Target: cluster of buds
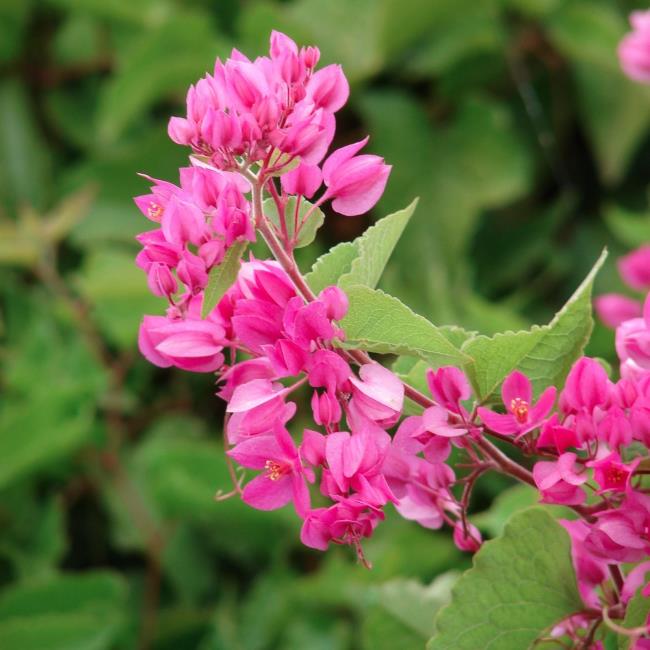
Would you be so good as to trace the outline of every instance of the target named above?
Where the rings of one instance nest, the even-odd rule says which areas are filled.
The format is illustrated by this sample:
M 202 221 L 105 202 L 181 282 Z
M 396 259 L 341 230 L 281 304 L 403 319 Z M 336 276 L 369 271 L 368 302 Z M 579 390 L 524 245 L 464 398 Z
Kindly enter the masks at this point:
M 255 509 L 272 510 L 291 503 L 302 521 L 301 542 L 324 551 L 330 543 L 351 545 L 365 563 L 361 541 L 371 535 L 391 504 L 403 517 L 433 530 L 449 524 L 457 547 L 475 552 L 482 543 L 480 532 L 467 518 L 474 482 L 487 470 L 498 470 L 537 488 L 541 502 L 571 507 L 581 519 L 563 522 L 570 535 L 581 592 L 588 610 L 624 605 L 639 587 L 650 597 L 650 494 L 644 478 L 650 471 L 650 298 L 645 306 L 621 296 L 602 296 L 596 304 L 602 319 L 616 328 L 622 378 L 614 384 L 598 361 L 584 357 L 575 362 L 561 391 L 550 385 L 534 401 L 532 381 L 517 369 L 502 382 L 502 405 L 493 410 L 473 399 L 471 384 L 461 370 L 450 366 L 427 370 L 428 395 L 419 392 L 360 350 L 346 349 L 342 322 L 350 305 L 343 289 L 330 285 L 315 296 L 294 262 L 293 249 L 317 207 L 328 199 L 336 212 L 350 217 L 371 210 L 383 192 L 391 168 L 379 156 L 358 154 L 367 139 L 326 154 L 336 128 L 334 114 L 346 101 L 349 87 L 338 65 L 315 70 L 319 57 L 317 48 L 299 48 L 286 35 L 272 33 L 270 55 L 251 61 L 238 51 L 188 91 L 187 117 L 171 119 L 168 132 L 174 141 L 192 148 L 191 166 L 180 170 L 180 186 L 152 179 L 151 193 L 134 199 L 141 211 L 159 227 L 137 236 L 143 247 L 136 261 L 147 274 L 150 290 L 170 303 L 165 315 L 143 317 L 138 344 L 144 356 L 155 365 L 218 375 L 218 395 L 227 403 L 224 432 L 229 462 L 236 462 L 234 492 Z M 242 261 L 234 283 L 215 303 L 206 302 L 211 273 L 232 250 L 255 240 L 260 233 L 275 259 Z M 621 274 L 634 289 L 650 290 L 650 246 L 620 260 Z M 532 472 L 500 452 L 495 439 L 532 459 Z M 578 637 L 590 619 L 575 615 L 557 632 Z M 466 459 L 458 477 L 449 462 L 453 447 Z M 404 416 L 407 398 L 423 408 L 419 415 Z M 275 220 L 265 214 L 264 194 L 272 203 Z M 308 203 L 324 184 L 320 198 Z M 296 418 L 299 403 L 306 411 Z M 628 571 L 625 563 L 639 563 Z

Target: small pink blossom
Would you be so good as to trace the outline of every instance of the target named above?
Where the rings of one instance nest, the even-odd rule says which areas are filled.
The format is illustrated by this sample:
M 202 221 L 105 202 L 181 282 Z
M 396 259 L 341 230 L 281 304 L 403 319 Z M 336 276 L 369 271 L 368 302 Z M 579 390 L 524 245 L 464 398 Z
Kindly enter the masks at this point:
M 352 412 L 374 421 L 384 426 L 389 426 L 395 423 L 401 414 L 404 397 L 404 385 L 394 373 L 377 363 L 364 364 L 359 370 L 359 379 L 353 376 L 349 377 L 352 385 L 352 398 L 350 402 L 350 408 Z
M 585 412 L 591 414 L 596 407 L 604 407 L 609 403 L 611 386 L 606 372 L 600 363 L 594 359 L 582 357 L 572 367 L 566 380 L 565 386 L 560 397 L 560 405 L 563 411 L 567 413 Z
M 585 472 L 579 473 L 575 472 L 576 454 L 567 451 L 559 457 L 557 461 L 538 461 L 533 468 L 533 475 L 536 485 L 542 494 L 542 502 L 567 505 L 579 505 L 585 501 L 586 495 L 580 487 L 589 479 Z
M 552 409 L 556 394 L 556 388 L 551 386 L 544 391 L 535 405 L 532 401 L 532 385 L 529 379 L 522 373 L 515 370 L 504 380 L 502 388 L 502 399 L 507 411 L 507 414 L 499 414 L 483 407 L 478 408 L 478 413 L 486 427 L 500 434 L 521 436 L 542 425 L 544 420 Z
M 281 183 L 283 190 L 289 194 L 305 196 L 308 199 L 312 197 L 322 184 L 322 175 L 320 169 L 317 165 L 312 165 L 304 163 L 300 163 L 296 168 L 286 173 L 281 176 Z
M 636 81 L 643 83 L 650 83 L 650 11 L 635 11 L 630 16 L 630 20 L 633 30 L 624 37 L 618 46 L 618 53 L 621 66 L 626 75 Z
M 624 492 L 629 488 L 631 479 L 640 459 L 637 459 L 628 465 L 622 463 L 620 455 L 616 452 L 612 452 L 598 460 L 588 462 L 587 466 L 593 468 L 594 472 L 594 479 L 600 487 L 599 493 L 610 491 Z
M 466 417 L 467 412 L 460 402 L 467 400 L 471 395 L 471 388 L 467 379 L 463 372 L 454 366 L 447 366 L 434 370 L 429 370 L 426 375 L 428 386 L 433 397 L 439 405 L 453 412 Z
M 596 312 L 605 325 L 613 329 L 630 319 L 640 317 L 642 312 L 641 306 L 637 300 L 618 294 L 604 294 L 594 299 L 594 305 Z
M 265 470 L 245 486 L 241 498 L 252 507 L 262 510 L 273 510 L 281 507 L 293 500 L 296 511 L 300 516 L 305 516 L 310 508 L 309 495 L 305 481 L 305 475 L 313 481 L 313 475 L 303 468 L 296 446 L 287 430 L 281 425 L 275 427 L 273 435 L 261 435 L 243 440 L 226 453 L 246 468 Z
M 645 245 L 626 255 L 618 260 L 618 266 L 619 272 L 624 281 L 632 288 L 641 291 L 646 291 L 650 289 L 650 245 Z M 650 42 L 650 26 L 646 26 L 646 36 L 649 44 Z
M 327 189 L 325 196 L 332 200 L 332 208 L 340 214 L 347 216 L 356 216 L 365 213 L 375 205 L 383 193 L 392 166 L 384 164 L 383 158 L 375 155 L 355 155 L 368 142 L 367 136 L 364 140 L 344 147 L 333 152 L 323 165 L 323 179 Z

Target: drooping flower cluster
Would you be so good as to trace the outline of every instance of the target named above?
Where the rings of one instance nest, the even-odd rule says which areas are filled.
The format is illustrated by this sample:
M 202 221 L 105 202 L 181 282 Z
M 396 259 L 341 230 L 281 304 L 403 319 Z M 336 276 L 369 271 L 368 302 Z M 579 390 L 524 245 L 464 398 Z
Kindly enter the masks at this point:
M 229 461 L 237 464 L 235 492 L 254 509 L 273 510 L 291 503 L 302 521 L 301 540 L 309 547 L 324 550 L 332 543 L 352 545 L 365 563 L 361 545 L 393 506 L 403 517 L 433 530 L 449 524 L 457 547 L 472 552 L 481 546 L 481 533 L 467 518 L 474 482 L 487 470 L 501 471 L 536 487 L 541 502 L 569 506 L 582 518 L 563 522 L 573 542 L 573 556 L 584 602 L 593 611 L 612 605 L 612 583 L 619 592 L 616 604 L 623 607 L 639 587 L 650 597 L 650 496 L 645 477 L 650 471 L 650 297 L 644 305 L 618 295 L 601 296 L 595 305 L 604 321 L 617 328 L 616 346 L 621 362 L 621 379 L 614 383 L 597 360 L 583 357 L 573 365 L 563 387 L 543 386 L 535 400 L 533 382 L 517 369 L 502 381 L 502 406 L 476 402 L 466 375 L 456 367 L 430 368 L 424 395 L 363 351 L 346 348 L 343 322 L 349 307 L 347 294 L 334 284 L 315 294 L 294 263 L 293 251 L 318 206 L 329 199 L 333 210 L 350 217 L 373 208 L 383 191 L 391 168 L 378 156 L 358 154 L 367 139 L 325 155 L 334 135 L 335 113 L 347 101 L 348 85 L 338 65 L 316 70 L 318 49 L 297 47 L 287 36 L 273 32 L 270 55 L 251 61 L 237 51 L 188 91 L 186 118 L 172 118 L 168 130 L 174 141 L 192 148 L 191 165 L 180 170 L 180 185 L 153 179 L 151 192 L 134 200 L 156 228 L 137 236 L 143 247 L 137 258 L 153 293 L 169 300 L 166 315 L 144 316 L 138 341 L 143 355 L 155 365 L 218 375 L 218 395 L 227 403 L 224 431 Z M 621 275 L 633 289 L 650 290 L 650 246 L 620 260 Z M 275 260 L 239 256 L 261 234 Z M 491 441 L 498 440 L 531 459 L 532 471 L 506 457 Z M 574 635 L 590 621 L 579 615 L 562 624 L 557 633 Z M 420 414 L 404 416 L 407 398 L 422 408 Z M 454 470 L 449 462 L 453 448 L 466 461 Z M 320 199 L 308 203 L 324 183 Z M 218 287 L 225 274 L 231 287 Z

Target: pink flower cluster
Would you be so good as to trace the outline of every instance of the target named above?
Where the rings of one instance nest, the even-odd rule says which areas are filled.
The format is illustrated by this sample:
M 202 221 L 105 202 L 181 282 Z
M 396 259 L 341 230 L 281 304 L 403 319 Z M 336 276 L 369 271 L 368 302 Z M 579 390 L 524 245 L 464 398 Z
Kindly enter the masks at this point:
M 153 293 L 168 300 L 166 315 L 145 315 L 138 334 L 141 353 L 155 365 L 218 375 L 218 395 L 227 403 L 224 431 L 237 492 L 247 504 L 264 511 L 291 504 L 302 521 L 301 542 L 324 551 L 331 543 L 351 545 L 365 563 L 361 545 L 383 518 L 390 503 L 403 517 L 435 530 L 448 523 L 457 547 L 471 552 L 481 547 L 481 533 L 467 519 L 474 482 L 486 471 L 498 470 L 536 487 L 543 503 L 569 506 L 582 518 L 563 522 L 570 535 L 580 589 L 590 613 L 610 605 L 613 583 L 621 609 L 639 588 L 650 597 L 650 490 L 645 478 L 650 472 L 650 297 L 644 304 L 619 295 L 600 296 L 595 305 L 604 322 L 617 329 L 616 346 L 621 362 L 621 379 L 613 383 L 597 360 L 583 357 L 574 364 L 562 389 L 549 385 L 535 398 L 531 379 L 516 369 L 502 382 L 502 405 L 495 409 L 475 402 L 468 378 L 455 366 L 427 370 L 425 396 L 361 350 L 345 349 L 342 322 L 349 308 L 346 292 L 331 285 L 315 296 L 294 262 L 293 249 L 316 207 L 329 199 L 337 212 L 352 217 L 373 208 L 383 192 L 391 168 L 379 156 L 358 154 L 368 138 L 325 155 L 334 135 L 335 115 L 348 98 L 348 85 L 338 65 L 315 70 L 319 55 L 317 48 L 299 48 L 287 35 L 272 33 L 270 55 L 251 61 L 237 51 L 188 91 L 186 118 L 172 118 L 168 127 L 172 140 L 192 148 L 191 165 L 180 170 L 180 185 L 152 179 L 151 192 L 134 200 L 156 228 L 137 236 L 143 247 L 137 258 Z M 207 304 L 211 271 L 255 239 L 260 232 L 276 260 L 241 261 L 235 281 L 216 303 Z M 631 288 L 642 291 L 650 290 L 650 245 L 622 258 L 618 269 Z M 497 440 L 533 460 L 532 472 L 505 455 L 491 440 Z M 575 634 L 591 620 L 579 615 L 561 625 L 557 633 Z M 448 462 L 453 449 L 466 460 L 458 477 Z M 406 398 L 422 407 L 422 413 L 405 417 Z M 265 215 L 264 194 L 273 202 L 274 220 Z M 312 205 L 308 203 L 324 183 L 326 189 Z M 299 402 L 306 411 L 296 418 Z
M 630 19 L 633 31 L 627 34 L 619 44 L 618 53 L 621 66 L 626 75 L 636 81 L 643 83 L 650 83 L 650 10 L 645 11 L 636 11 L 631 14 Z

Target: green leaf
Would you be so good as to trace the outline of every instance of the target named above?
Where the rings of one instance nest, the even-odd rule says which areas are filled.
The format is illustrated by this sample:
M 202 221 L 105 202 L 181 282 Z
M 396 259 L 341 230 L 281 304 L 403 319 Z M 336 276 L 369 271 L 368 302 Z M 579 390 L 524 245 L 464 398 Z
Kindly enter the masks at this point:
M 176 91 L 184 95 L 189 84 L 195 81 L 204 73 L 208 63 L 214 60 L 215 53 L 227 54 L 227 47 L 218 42 L 206 16 L 196 12 L 184 11 L 166 20 L 152 29 L 138 32 L 132 46 L 121 49 L 116 71 L 104 86 L 97 117 L 97 134 L 102 146 L 115 141 L 129 126 L 155 103 L 167 94 Z
M 222 262 L 218 265 L 212 268 L 209 275 L 208 283 L 205 289 L 201 312 L 201 317 L 206 318 L 212 311 L 237 278 L 240 267 L 240 261 L 248 245 L 247 241 L 240 241 L 233 244 L 227 251 Z
M 304 247 L 310 244 L 314 241 L 317 232 L 324 222 L 324 214 L 320 208 L 315 208 L 308 219 L 300 230 L 295 247 L 298 248 Z M 290 239 L 293 239 L 295 233 L 296 197 L 290 196 L 286 204 L 285 209 L 287 232 Z M 263 211 L 266 217 L 281 231 L 280 219 L 274 198 L 268 198 L 263 203 Z M 298 206 L 297 223 L 300 224 L 303 218 L 312 207 L 312 204 L 303 198 Z
M 147 288 L 145 274 L 135 265 L 133 255 L 116 247 L 99 247 L 89 253 L 76 280 L 80 292 L 93 307 L 93 314 L 105 334 L 113 341 L 124 347 L 132 346 L 137 338 L 138 326 L 144 313 L 157 313 L 163 310 L 164 301 L 150 293 Z
M 645 597 L 639 592 L 630 600 L 627 606 L 623 623 L 623 627 L 632 628 L 641 627 L 645 625 L 647 619 L 650 614 L 650 598 Z M 618 650 L 631 650 L 630 637 L 623 635 L 618 635 Z
M 331 250 L 319 257 L 313 265 L 311 271 L 305 275 L 305 279 L 312 290 L 316 293 L 318 293 L 327 286 L 336 285 L 341 277 L 348 272 L 354 260 L 358 255 L 358 249 L 355 242 L 342 242 L 333 247 Z
M 111 573 L 92 572 L 81 575 L 60 575 L 46 580 L 18 585 L 6 591 L 0 600 L 0 646 L 5 650 L 72 650 L 103 650 L 113 647 L 123 619 L 126 593 L 122 580 Z
M 624 245 L 635 248 L 650 241 L 650 213 L 633 213 L 619 206 L 612 206 L 605 211 L 604 215 L 605 221 L 612 232 Z
M 555 623 L 584 607 L 578 591 L 570 551 L 570 539 L 565 530 L 548 514 L 540 508 L 535 507 L 514 516 L 508 524 L 502 537 L 486 542 L 474 558 L 474 566 L 462 576 L 452 591 L 452 602 L 440 611 L 436 619 L 436 633 L 427 646 L 428 650 L 476 650 L 480 648 L 498 648 L 502 650 L 522 650 L 532 647 L 536 639 Z
M 477 397 L 483 402 L 490 400 L 495 394 L 505 377 L 517 368 L 529 377 L 533 384 L 534 392 L 538 394 L 549 385 L 561 385 L 572 365 L 581 354 L 589 338 L 593 325 L 591 299 L 592 286 L 596 274 L 604 262 L 607 252 L 603 252 L 581 285 L 548 325 L 540 327 L 536 326 L 526 331 L 500 333 L 492 337 L 478 336 L 470 340 L 460 349 L 472 359 L 465 365 L 465 369 L 475 389 Z
M 396 298 L 385 293 L 365 286 L 357 285 L 345 288 L 350 304 L 348 315 L 340 322 L 346 333 L 345 347 L 360 348 L 369 352 L 402 354 L 420 357 L 428 361 L 442 365 L 457 364 L 468 361 L 467 357 L 442 334 L 437 327 L 423 317 L 415 313 Z
M 364 648 L 375 650 L 392 650 L 396 648 L 403 650 L 420 650 L 434 631 L 434 616 L 441 607 L 449 602 L 452 586 L 458 577 L 456 573 L 450 572 L 441 575 L 426 587 L 414 579 L 398 578 L 368 590 L 371 602 L 363 621 L 362 633 L 364 641 Z
M 376 224 L 369 228 L 354 242 L 358 251 L 358 257 L 352 262 L 350 270 L 340 278 L 339 285 L 344 288 L 354 285 L 364 285 L 372 288 L 376 286 L 393 251 L 412 215 L 417 205 L 417 198 L 406 208 L 381 219 Z

